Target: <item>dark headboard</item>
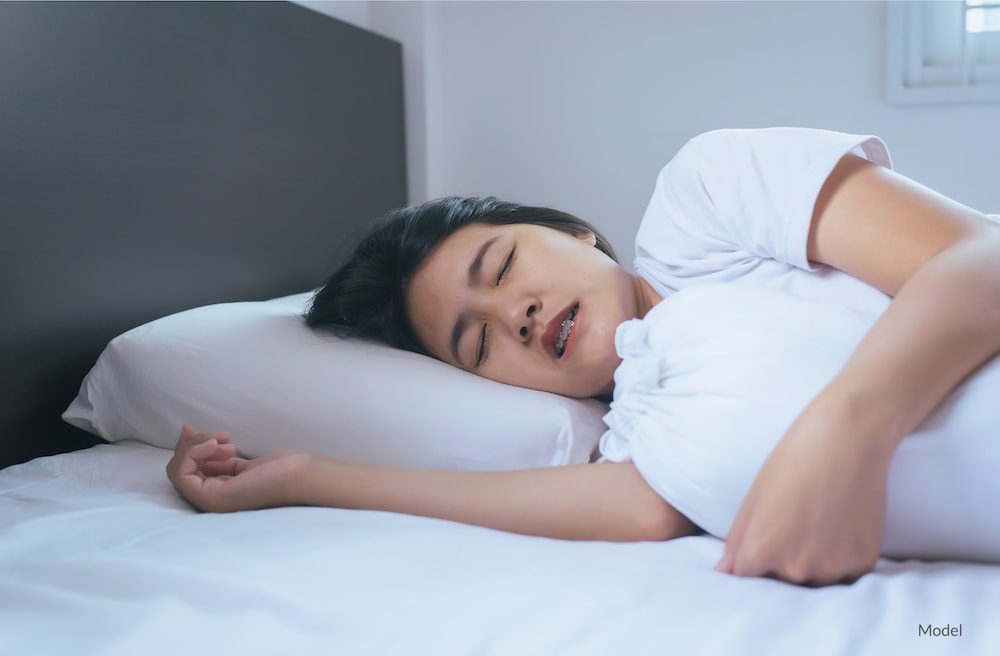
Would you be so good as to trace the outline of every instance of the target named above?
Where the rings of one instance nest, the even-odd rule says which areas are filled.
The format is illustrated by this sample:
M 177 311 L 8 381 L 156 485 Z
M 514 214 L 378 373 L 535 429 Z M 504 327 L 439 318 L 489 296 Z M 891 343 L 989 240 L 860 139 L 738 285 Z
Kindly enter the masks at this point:
M 0 350 L 0 467 L 101 442 L 60 418 L 103 348 L 117 334 L 161 316 L 205 304 L 271 298 L 315 289 L 349 252 L 372 218 L 406 203 L 401 44 L 294 4 L 279 2 L 84 2 L 0 3 Z

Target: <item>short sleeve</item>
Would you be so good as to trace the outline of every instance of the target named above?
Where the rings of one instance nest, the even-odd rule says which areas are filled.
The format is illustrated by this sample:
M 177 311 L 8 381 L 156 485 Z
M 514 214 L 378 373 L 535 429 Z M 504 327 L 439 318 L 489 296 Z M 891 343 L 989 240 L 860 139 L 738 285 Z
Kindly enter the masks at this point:
M 741 271 L 756 266 L 760 258 L 774 259 L 811 272 L 820 268 L 807 260 L 806 245 L 815 202 L 825 181 L 844 154 L 853 153 L 889 169 L 893 168 L 887 146 L 879 137 L 800 127 L 779 127 L 753 129 L 721 129 L 703 133 L 688 141 L 660 173 L 636 238 L 636 270 L 678 288 L 677 278 L 699 277 L 708 281 L 725 281 L 739 276 Z

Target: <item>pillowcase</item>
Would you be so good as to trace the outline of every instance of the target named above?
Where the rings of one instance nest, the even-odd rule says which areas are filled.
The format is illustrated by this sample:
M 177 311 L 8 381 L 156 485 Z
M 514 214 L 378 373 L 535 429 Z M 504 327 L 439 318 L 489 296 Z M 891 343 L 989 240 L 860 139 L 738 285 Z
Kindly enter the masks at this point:
M 342 340 L 327 332 L 308 328 L 301 317 L 316 290 L 264 301 L 214 304 L 179 312 L 134 328 L 112 340 L 83 381 L 79 393 L 61 417 L 69 423 L 113 442 L 129 438 L 173 450 L 184 422 L 199 432 L 228 431 L 241 456 L 253 458 L 278 450 L 299 449 L 351 462 L 378 466 L 470 470 L 503 470 L 587 463 L 605 427 L 602 418 L 608 406 L 595 399 L 575 399 L 491 381 L 426 356 L 360 340 Z

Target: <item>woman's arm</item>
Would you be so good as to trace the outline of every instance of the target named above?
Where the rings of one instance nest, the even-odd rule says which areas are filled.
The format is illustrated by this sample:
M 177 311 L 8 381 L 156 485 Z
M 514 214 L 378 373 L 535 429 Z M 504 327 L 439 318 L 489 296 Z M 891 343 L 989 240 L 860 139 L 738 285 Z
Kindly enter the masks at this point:
M 305 504 L 346 508 L 381 510 L 446 519 L 517 533 L 571 540 L 638 541 L 664 540 L 700 533 L 697 527 L 663 500 L 645 481 L 632 463 L 584 464 L 510 471 L 474 472 L 370 467 L 317 456 L 302 480 L 302 497 Z
M 844 411 L 869 422 L 869 435 L 878 442 L 889 459 L 901 440 L 910 433 L 973 372 L 1000 352 L 1000 232 L 995 236 L 964 240 L 949 247 L 932 259 L 910 278 L 890 305 L 866 335 L 848 361 L 823 393 L 841 404 Z
M 914 430 L 969 374 L 1000 351 L 1000 222 L 885 168 L 849 154 L 833 172 L 818 199 L 808 245 L 809 259 L 836 267 L 880 289 L 895 298 L 862 341 L 838 375 L 821 394 L 845 406 L 845 411 L 871 422 L 871 432 L 892 455 L 900 440 Z
M 894 298 L 838 374 L 794 422 L 766 461 L 743 503 L 728 536 L 725 553 L 715 569 L 741 576 L 773 575 L 792 582 L 823 585 L 857 577 L 873 568 L 879 554 L 884 524 L 886 475 L 896 447 L 972 372 L 1000 351 L 1000 225 L 980 213 L 887 169 L 848 154 L 838 165 L 819 194 L 808 242 L 808 259 L 833 266 L 873 285 Z
M 227 433 L 197 433 L 186 423 L 166 470 L 169 479 L 184 498 L 203 511 L 224 512 L 292 505 L 311 505 L 388 511 L 439 518 L 524 534 L 573 540 L 656 541 L 698 534 L 701 530 L 654 492 L 631 463 L 606 463 L 492 472 L 456 472 L 444 470 L 385 468 L 354 464 L 297 451 L 279 452 L 251 460 L 233 458 L 236 450 Z

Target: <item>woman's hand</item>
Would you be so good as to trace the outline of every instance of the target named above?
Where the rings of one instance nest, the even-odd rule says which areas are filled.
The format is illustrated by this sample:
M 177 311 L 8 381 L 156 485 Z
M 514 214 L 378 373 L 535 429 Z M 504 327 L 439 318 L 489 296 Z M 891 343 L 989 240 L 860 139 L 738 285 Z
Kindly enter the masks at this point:
M 772 577 L 798 584 L 821 586 L 843 582 L 851 583 L 873 568 L 880 554 L 886 511 L 886 482 L 891 454 L 872 436 L 841 414 L 810 406 L 791 426 L 767 459 L 743 502 L 727 538 L 725 552 L 714 570 L 739 576 Z
M 181 495 L 200 510 L 212 512 L 225 512 L 301 504 L 297 483 L 313 458 L 310 454 L 300 451 L 284 451 L 249 460 L 235 458 L 236 447 L 229 442 L 229 433 L 196 433 L 190 425 L 184 424 L 174 454 L 166 467 L 168 478 Z

